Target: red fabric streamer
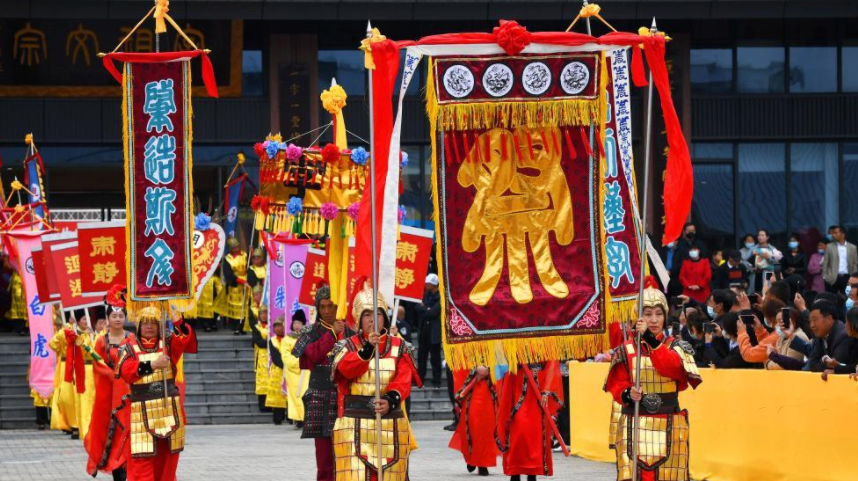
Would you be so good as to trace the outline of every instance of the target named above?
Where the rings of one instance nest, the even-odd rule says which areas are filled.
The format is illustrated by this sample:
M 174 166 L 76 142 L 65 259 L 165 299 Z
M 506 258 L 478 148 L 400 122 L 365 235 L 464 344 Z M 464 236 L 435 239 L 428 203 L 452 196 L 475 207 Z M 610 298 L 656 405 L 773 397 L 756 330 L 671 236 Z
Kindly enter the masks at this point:
M 588 157 L 592 157 L 593 153 L 587 133 L 586 127 L 582 126 L 579 129 L 579 131 L 583 145 L 585 146 L 586 153 Z
M 530 134 L 531 133 L 525 132 L 524 136 L 527 142 L 527 155 L 529 155 L 529 160 L 533 161 L 535 159 L 535 155 L 533 151 L 533 147 L 532 138 Z
M 570 133 L 569 128 L 565 128 L 563 131 L 567 147 L 567 149 L 569 152 L 570 159 L 577 160 L 577 153 L 572 142 Z
M 67 346 L 66 353 L 66 367 L 64 377 L 65 382 L 73 382 L 76 388 L 76 392 L 80 393 L 84 393 L 86 388 L 85 381 L 85 365 L 81 348 L 75 345 L 75 341 L 77 336 L 73 331 L 67 328 L 64 332 L 66 339 Z
M 451 136 L 451 140 L 455 156 L 455 160 L 457 164 L 461 164 L 463 160 L 460 154 L 458 144 L 458 138 L 459 132 L 453 131 Z
M 469 154 L 471 151 L 470 142 L 468 137 L 470 132 L 466 131 L 462 131 L 463 136 L 463 140 L 465 152 L 465 156 L 464 160 L 467 161 L 469 156 Z
M 637 47 L 632 47 L 632 58 L 631 67 L 632 81 L 636 87 L 643 87 L 648 85 L 648 81 L 646 77 L 643 61 L 641 54 L 641 49 Z
M 453 157 L 452 153 L 451 144 L 450 146 L 451 139 L 448 134 L 443 134 L 443 140 L 445 152 L 446 164 L 450 168 L 452 165 Z
M 122 81 L 122 76 L 117 69 L 113 61 L 118 60 L 122 62 L 147 63 L 157 63 L 175 61 L 180 59 L 202 57 L 202 76 L 204 85 L 209 96 L 214 98 L 218 98 L 218 92 L 212 64 L 208 56 L 204 50 L 196 50 L 192 51 L 165 52 L 157 53 L 141 53 L 115 52 L 107 54 L 103 57 L 103 64 L 106 69 L 121 85 Z
M 552 151 L 552 146 L 549 142 L 545 134 L 545 130 L 540 130 L 540 134 L 543 145 L 544 150 L 545 149 L 546 153 L 550 155 Z

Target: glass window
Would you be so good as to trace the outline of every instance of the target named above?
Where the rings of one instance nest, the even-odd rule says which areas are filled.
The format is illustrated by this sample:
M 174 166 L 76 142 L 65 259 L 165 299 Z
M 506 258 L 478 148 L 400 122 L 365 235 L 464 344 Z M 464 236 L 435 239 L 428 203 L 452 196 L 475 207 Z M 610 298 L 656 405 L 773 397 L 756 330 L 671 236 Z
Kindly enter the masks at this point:
M 743 235 L 747 233 L 755 233 L 760 229 L 767 229 L 777 242 L 784 240 L 786 232 L 786 211 L 785 144 L 738 144 L 738 196 L 739 200 L 738 223 L 739 232 Z
M 831 143 L 793 143 L 791 147 L 791 206 L 789 210 L 792 216 L 790 225 L 793 232 L 801 232 L 807 229 L 815 228 L 824 233 L 829 225 L 837 224 L 839 217 L 837 144 Z
M 748 93 L 777 93 L 784 92 L 784 69 L 785 55 L 783 47 L 737 47 L 737 87 L 739 92 Z
M 242 57 L 242 95 L 248 97 L 256 97 L 264 95 L 264 82 L 263 73 L 262 50 L 244 50 Z
M 841 48 L 842 82 L 842 91 L 847 92 L 858 92 L 858 46 L 845 46 Z
M 835 92 L 837 88 L 837 47 L 791 47 L 789 51 L 790 59 L 790 92 L 800 93 L 805 92 Z
M 693 93 L 728 93 L 732 91 L 733 79 L 733 64 L 732 49 L 690 49 L 690 79 Z
M 853 186 L 858 185 L 858 143 L 843 143 L 843 162 L 841 176 L 840 174 L 842 184 L 845 188 L 842 193 L 843 209 L 843 216 L 842 223 L 845 227 L 853 229 L 858 227 L 858 204 L 852 198 L 853 192 L 846 186 Z M 855 233 L 850 230 L 850 239 L 855 239 Z
M 733 163 L 695 163 L 693 167 L 694 177 L 694 192 L 692 208 L 692 219 L 696 222 L 701 235 L 710 249 L 725 248 L 733 248 L 735 235 L 734 228 L 734 194 Z
M 343 87 L 349 96 L 361 96 L 365 94 L 366 76 L 364 65 L 364 53 L 356 49 L 351 50 L 320 50 L 318 53 L 319 87 L 320 92 L 330 87 L 332 78 L 336 79 L 337 83 Z

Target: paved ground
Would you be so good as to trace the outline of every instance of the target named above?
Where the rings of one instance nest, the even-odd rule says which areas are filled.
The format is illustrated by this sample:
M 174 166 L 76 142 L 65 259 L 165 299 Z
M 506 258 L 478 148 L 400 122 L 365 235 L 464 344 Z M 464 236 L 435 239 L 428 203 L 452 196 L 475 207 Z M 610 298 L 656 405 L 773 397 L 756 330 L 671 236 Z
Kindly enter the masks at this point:
M 280 481 L 311 481 L 315 479 L 315 465 L 312 441 L 299 439 L 299 433 L 290 426 L 256 425 L 239 426 L 193 426 L 188 429 L 188 444 L 179 464 L 178 481 L 223 481 L 269 479 Z M 50 431 L 20 430 L 16 431 L 0 431 L 0 481 L 83 481 L 93 479 L 85 474 L 86 457 L 80 441 L 72 441 L 60 432 Z M 482 479 L 466 472 L 461 456 L 456 452 L 447 448 L 450 433 L 442 430 L 443 422 L 418 422 L 413 426 L 421 448 L 412 454 L 411 479 L 415 481 L 429 480 Z M 572 481 L 610 481 L 615 479 L 614 465 L 592 462 L 577 458 L 564 459 L 555 453 L 555 480 Z M 504 479 L 499 468 L 493 468 L 491 479 Z M 98 479 L 110 479 L 101 474 Z

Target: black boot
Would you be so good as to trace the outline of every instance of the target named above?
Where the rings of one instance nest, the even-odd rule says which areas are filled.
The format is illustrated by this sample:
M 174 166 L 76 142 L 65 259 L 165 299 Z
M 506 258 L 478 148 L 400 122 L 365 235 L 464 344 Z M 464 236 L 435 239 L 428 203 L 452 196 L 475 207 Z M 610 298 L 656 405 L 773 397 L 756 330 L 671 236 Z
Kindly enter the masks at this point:
M 489 476 L 489 473 L 488 468 L 484 467 L 480 467 L 478 471 L 478 475 L 481 476 Z
M 510 481 L 521 481 L 521 479 L 520 475 L 513 475 L 510 477 Z
M 114 481 L 126 481 L 127 477 L 126 469 L 124 468 L 119 468 L 112 471 L 112 476 Z
M 536 475 L 528 475 L 527 477 L 527 481 L 536 481 L 537 478 Z
M 476 467 L 468 464 L 467 466 L 466 464 L 466 468 L 469 473 L 471 473 L 475 471 Z
M 80 438 L 79 430 L 75 428 L 75 429 L 72 430 L 71 434 L 70 439 L 75 440 L 79 440 Z
M 458 425 L 459 419 L 458 415 L 454 415 L 454 419 L 452 423 L 444 427 L 443 429 L 447 431 L 456 431 Z

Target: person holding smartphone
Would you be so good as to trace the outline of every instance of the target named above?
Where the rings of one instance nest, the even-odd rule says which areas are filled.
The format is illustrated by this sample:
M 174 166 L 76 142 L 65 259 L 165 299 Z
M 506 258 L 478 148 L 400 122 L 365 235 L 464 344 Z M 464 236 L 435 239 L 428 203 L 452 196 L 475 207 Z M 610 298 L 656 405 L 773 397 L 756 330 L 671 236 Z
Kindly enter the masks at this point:
M 639 353 L 634 339 L 627 340 L 615 350 L 611 367 L 604 388 L 622 408 L 616 431 L 616 447 L 618 480 L 631 480 L 632 462 L 636 462 L 640 470 L 640 480 L 645 481 L 660 479 L 689 479 L 688 467 L 689 437 L 688 411 L 680 409 L 678 393 L 690 387 L 696 388 L 702 381 L 693 358 L 693 350 L 687 342 L 666 335 L 665 328 L 669 302 L 650 276 L 646 281 L 643 297 L 643 316 L 635 323 L 635 331 L 641 335 L 642 341 Z M 637 460 L 630 459 L 633 434 L 629 426 L 632 422 L 636 402 L 640 403 L 640 428 Z M 641 378 L 640 388 L 635 387 L 637 355 L 641 356 Z M 671 444 L 658 443 L 659 438 L 672 440 Z
M 744 360 L 751 363 L 765 363 L 768 359 L 768 346 L 774 346 L 780 338 L 774 331 L 770 333 L 755 315 L 742 314 L 738 323 L 738 340 L 740 352 Z M 785 304 L 776 298 L 764 302 L 762 311 L 768 325 L 776 325 L 777 317 L 782 309 L 786 308 Z M 752 344 L 752 338 L 756 338 L 757 342 Z
M 792 348 L 792 342 L 795 337 L 799 338 L 805 343 L 809 342 L 807 335 L 798 327 L 801 322 L 801 314 L 796 308 L 783 308 L 777 317 L 777 322 L 776 333 L 778 340 L 774 346 L 767 346 L 768 360 L 765 365 L 766 370 L 801 370 L 804 366 L 804 353 L 798 350 Z
M 705 333 L 705 339 L 704 356 L 711 367 L 722 369 L 745 369 L 757 367 L 753 364 L 749 363 L 742 358 L 737 341 L 738 336 L 737 327 L 739 317 L 737 313 L 730 312 L 720 318 L 721 325 L 713 323 L 711 328 L 712 332 Z M 721 347 L 723 343 L 715 343 L 719 339 L 725 340 L 728 347 L 726 351 Z

